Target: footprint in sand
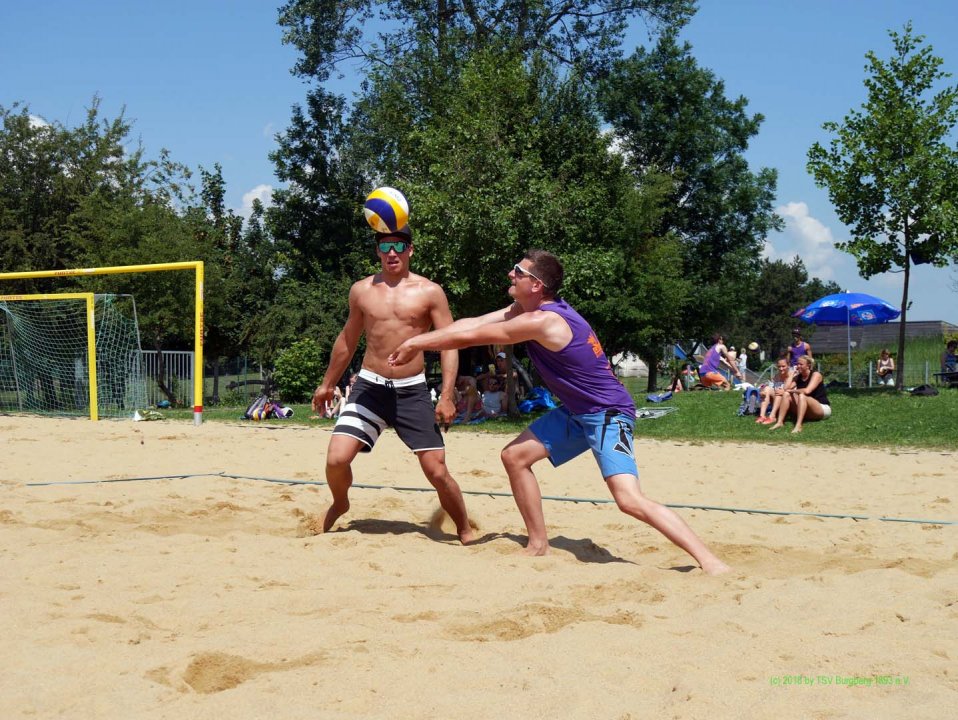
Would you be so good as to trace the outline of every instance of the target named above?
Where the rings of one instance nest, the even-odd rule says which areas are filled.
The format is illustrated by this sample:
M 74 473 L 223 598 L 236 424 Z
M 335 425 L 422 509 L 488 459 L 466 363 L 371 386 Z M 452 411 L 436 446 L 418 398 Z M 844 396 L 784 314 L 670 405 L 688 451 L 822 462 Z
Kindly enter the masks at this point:
M 455 639 L 467 641 L 482 640 L 494 640 L 509 641 L 520 640 L 534 635 L 555 633 L 568 626 L 584 622 L 603 622 L 611 624 L 639 627 L 643 624 L 643 618 L 631 612 L 618 610 L 612 614 L 607 616 L 591 613 L 578 606 L 569 607 L 531 603 L 498 614 L 494 620 L 471 624 L 457 624 L 446 629 Z
M 478 477 L 483 478 L 488 477 L 492 477 L 493 473 L 480 469 L 473 469 L 461 474 L 468 475 L 474 477 Z
M 278 672 L 322 664 L 325 658 L 322 653 L 313 653 L 298 659 L 273 663 L 253 661 L 243 657 L 224 653 L 211 652 L 197 655 L 193 658 L 180 678 L 187 686 L 197 693 L 206 694 L 218 693 L 238 686 L 265 673 Z M 147 679 L 172 687 L 177 685 L 170 668 L 161 667 L 150 671 L 146 675 Z

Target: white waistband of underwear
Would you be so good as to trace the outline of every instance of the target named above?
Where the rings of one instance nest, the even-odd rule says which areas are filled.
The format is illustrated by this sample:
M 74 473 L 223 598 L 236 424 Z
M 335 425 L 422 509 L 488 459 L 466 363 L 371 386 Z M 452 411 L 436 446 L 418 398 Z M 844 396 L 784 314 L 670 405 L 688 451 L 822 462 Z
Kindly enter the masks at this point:
M 358 372 L 359 377 L 376 384 L 397 387 L 407 387 L 419 384 L 426 384 L 426 378 L 424 373 L 404 378 L 388 378 L 380 376 L 364 368 Z

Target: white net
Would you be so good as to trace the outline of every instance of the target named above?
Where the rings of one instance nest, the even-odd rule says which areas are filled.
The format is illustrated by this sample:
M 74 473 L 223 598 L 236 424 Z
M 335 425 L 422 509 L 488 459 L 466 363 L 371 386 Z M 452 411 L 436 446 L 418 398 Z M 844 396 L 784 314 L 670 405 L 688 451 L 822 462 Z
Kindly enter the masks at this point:
M 35 299 L 17 295 L 18 299 L 0 299 L 0 411 L 83 416 L 90 416 L 89 368 L 87 334 L 87 307 L 84 298 L 56 299 Z M 130 417 L 134 410 L 145 408 L 146 392 L 135 306 L 131 295 L 96 295 L 94 303 L 98 417 Z

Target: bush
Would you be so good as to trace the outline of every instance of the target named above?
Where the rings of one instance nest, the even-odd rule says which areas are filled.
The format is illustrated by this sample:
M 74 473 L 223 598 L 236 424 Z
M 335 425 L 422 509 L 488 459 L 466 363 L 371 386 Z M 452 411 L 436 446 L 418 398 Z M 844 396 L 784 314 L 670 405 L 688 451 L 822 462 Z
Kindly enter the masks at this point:
M 304 339 L 291 345 L 277 356 L 272 377 L 276 384 L 281 398 L 286 402 L 304 402 L 311 398 L 314 390 L 321 380 L 323 369 L 321 348 L 313 339 Z

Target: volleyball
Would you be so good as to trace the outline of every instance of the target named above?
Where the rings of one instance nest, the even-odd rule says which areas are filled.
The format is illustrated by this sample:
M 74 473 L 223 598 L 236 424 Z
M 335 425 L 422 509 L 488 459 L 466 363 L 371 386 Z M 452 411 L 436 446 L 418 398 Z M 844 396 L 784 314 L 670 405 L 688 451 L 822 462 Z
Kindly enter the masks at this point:
M 369 225 L 378 233 L 389 233 L 394 232 L 407 225 L 409 217 L 409 209 L 407 201 L 401 192 L 391 187 L 381 187 L 372 191 L 367 197 L 364 204 L 364 214 Z
M 251 419 L 258 421 L 267 419 L 268 415 L 268 411 L 264 408 L 257 408 L 252 411 L 251 415 Z
M 756 342 L 754 341 L 750 343 L 749 342 L 748 349 L 753 351 L 758 350 L 759 346 L 760 345 Z

